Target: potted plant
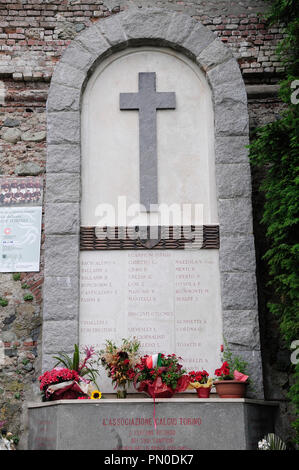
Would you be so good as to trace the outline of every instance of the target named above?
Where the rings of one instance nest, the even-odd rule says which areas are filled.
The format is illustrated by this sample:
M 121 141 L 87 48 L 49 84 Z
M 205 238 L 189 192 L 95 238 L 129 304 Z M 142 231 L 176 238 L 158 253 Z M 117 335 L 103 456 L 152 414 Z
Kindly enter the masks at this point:
M 58 355 L 53 357 L 58 360 L 53 369 L 45 372 L 39 377 L 40 385 L 40 389 L 43 401 L 49 401 L 67 399 L 88 398 L 91 393 L 93 388 L 91 385 L 91 381 L 96 385 L 96 381 L 97 370 L 92 368 L 91 364 L 92 360 L 92 356 L 96 353 L 91 346 L 91 348 L 85 347 L 84 352 L 85 356 L 83 360 L 80 360 L 80 354 L 78 346 L 76 344 L 73 357 L 69 357 L 66 353 L 60 352 Z M 61 367 L 57 367 L 60 363 Z
M 195 389 L 199 398 L 209 398 L 211 389 L 213 384 L 213 379 L 209 377 L 209 373 L 207 371 L 203 370 L 201 371 L 193 371 L 189 372 L 188 377 L 189 375 L 189 383 L 188 388 L 191 389 Z
M 135 366 L 139 359 L 139 354 L 140 342 L 135 337 L 132 339 L 122 339 L 122 344 L 118 347 L 113 341 L 109 340 L 106 341 L 105 349 L 100 351 L 100 359 L 103 366 L 106 370 L 108 375 L 111 379 L 115 389 L 117 389 L 117 398 L 126 398 L 128 385 L 133 382 L 135 375 Z
M 134 383 L 135 387 L 138 392 L 144 392 L 153 398 L 170 398 L 176 393 L 185 391 L 189 383 L 189 378 L 179 361 L 181 358 L 176 356 L 175 354 L 165 355 L 160 353 L 152 356 L 144 355 L 136 366 L 139 371 L 136 375 Z
M 248 383 L 248 375 L 246 375 L 246 371 L 247 363 L 237 356 L 232 354 L 232 352 L 227 348 L 225 352 L 222 345 L 221 350 L 223 353 L 223 358 L 224 360 L 221 367 L 215 370 L 215 374 L 217 378 L 214 382 L 215 387 L 217 393 L 220 398 L 244 398 L 246 391 L 246 386 Z

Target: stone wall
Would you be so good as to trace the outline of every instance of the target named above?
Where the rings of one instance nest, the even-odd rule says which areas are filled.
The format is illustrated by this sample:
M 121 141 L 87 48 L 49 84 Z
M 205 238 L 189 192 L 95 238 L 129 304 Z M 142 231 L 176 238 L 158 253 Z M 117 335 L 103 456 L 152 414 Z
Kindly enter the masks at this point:
M 276 84 L 283 70 L 275 52 L 277 44 L 283 37 L 282 26 L 268 28 L 264 19 L 257 13 L 265 11 L 266 1 L 245 0 L 241 2 L 224 0 L 207 1 L 143 1 L 49 0 L 0 0 L 0 175 L 45 175 L 46 147 L 45 138 L 46 102 L 50 80 L 55 66 L 68 44 L 81 31 L 94 22 L 132 6 L 143 7 L 154 5 L 171 10 L 184 12 L 199 20 L 216 34 L 233 52 L 238 61 L 246 83 L 262 85 Z M 38 376 L 40 372 L 40 356 L 43 264 L 43 242 L 40 273 L 25 273 L 15 280 L 12 274 L 0 274 L 0 297 L 8 299 L 8 306 L 0 306 L 0 338 L 5 360 L 0 363 L 0 424 L 22 438 L 19 446 L 24 449 L 26 435 L 23 431 L 26 420 L 25 403 L 38 397 Z M 288 358 L 279 340 L 276 325 L 267 312 L 266 301 L 269 294 L 265 287 L 265 266 L 261 258 L 265 249 L 263 228 L 257 223 L 264 203 L 256 191 L 262 175 L 253 173 L 255 227 L 262 339 L 264 347 L 263 361 L 266 374 L 264 379 L 266 398 L 281 400 L 282 411 L 279 430 L 286 440 L 291 436 L 289 425 L 292 411 L 285 400 L 289 382 L 287 370 Z M 284 106 L 276 96 L 249 97 L 250 130 L 278 118 Z M 24 301 L 25 293 L 32 293 L 33 301 Z

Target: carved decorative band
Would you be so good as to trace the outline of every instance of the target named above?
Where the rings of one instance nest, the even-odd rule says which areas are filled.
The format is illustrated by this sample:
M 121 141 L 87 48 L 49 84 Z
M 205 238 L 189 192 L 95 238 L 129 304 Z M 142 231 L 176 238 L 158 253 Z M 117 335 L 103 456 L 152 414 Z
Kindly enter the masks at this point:
M 202 226 L 195 226 L 145 227 L 81 227 L 80 232 L 80 251 L 93 250 L 131 250 L 154 249 L 219 249 L 220 244 L 219 233 L 219 225 L 204 225 Z

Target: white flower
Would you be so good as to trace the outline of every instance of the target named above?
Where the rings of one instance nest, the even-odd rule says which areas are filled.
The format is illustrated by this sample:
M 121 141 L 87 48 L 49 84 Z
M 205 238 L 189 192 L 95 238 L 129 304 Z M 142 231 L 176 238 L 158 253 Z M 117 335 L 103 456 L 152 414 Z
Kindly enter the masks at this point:
M 270 450 L 270 446 L 267 440 L 266 439 L 262 439 L 262 440 L 258 442 L 258 449 L 261 450 Z

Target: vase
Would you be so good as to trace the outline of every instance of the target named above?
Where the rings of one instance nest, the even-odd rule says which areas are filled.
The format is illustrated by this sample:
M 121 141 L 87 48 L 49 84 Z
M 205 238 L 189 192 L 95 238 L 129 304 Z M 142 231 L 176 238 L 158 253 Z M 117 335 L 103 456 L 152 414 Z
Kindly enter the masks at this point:
M 214 384 L 216 388 L 217 395 L 221 398 L 244 398 L 246 390 L 246 386 L 247 384 L 248 383 L 235 380 L 225 380 L 221 381 L 215 381 Z
M 195 389 L 197 390 L 196 391 L 198 398 L 209 398 L 211 389 L 211 387 L 200 387 Z
M 125 389 L 118 389 L 117 392 L 117 398 L 120 399 L 125 399 L 127 396 L 127 390 Z

